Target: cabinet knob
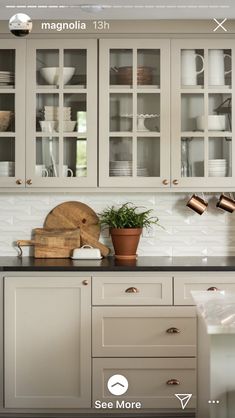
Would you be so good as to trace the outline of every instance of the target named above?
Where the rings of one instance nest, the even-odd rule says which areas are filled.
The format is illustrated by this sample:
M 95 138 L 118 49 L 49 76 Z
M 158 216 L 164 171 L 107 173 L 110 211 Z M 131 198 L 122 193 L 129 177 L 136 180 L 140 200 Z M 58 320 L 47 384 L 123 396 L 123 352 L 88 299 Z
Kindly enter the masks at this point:
M 89 284 L 88 280 L 83 280 L 82 284 L 85 286 L 87 286 Z
M 211 287 L 210 287 L 206 290 L 209 291 L 219 291 L 219 289 L 217 287 L 213 286 Z
M 169 184 L 169 180 L 167 179 L 165 179 L 162 181 L 163 185 L 168 185 Z
M 139 293 L 139 289 L 135 287 L 131 287 L 129 288 L 128 288 L 124 291 L 127 293 Z
M 174 179 L 173 182 L 174 185 L 178 185 L 179 184 L 179 180 L 178 179 Z
M 169 385 L 179 385 L 180 384 L 179 380 L 175 379 L 171 379 L 167 381 L 166 384 Z
M 16 182 L 17 185 L 20 185 L 24 182 L 20 179 L 17 179 Z
M 32 185 L 32 179 L 27 179 L 26 183 L 29 185 Z
M 179 329 L 175 327 L 170 327 L 172 328 L 168 328 L 166 331 L 167 333 L 172 334 L 176 334 L 180 333 L 180 330 Z

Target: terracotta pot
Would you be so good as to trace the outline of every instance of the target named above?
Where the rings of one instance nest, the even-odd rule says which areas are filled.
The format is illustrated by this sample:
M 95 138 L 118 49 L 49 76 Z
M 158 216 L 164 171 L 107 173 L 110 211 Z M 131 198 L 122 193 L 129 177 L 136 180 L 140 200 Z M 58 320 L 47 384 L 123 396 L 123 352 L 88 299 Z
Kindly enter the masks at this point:
M 115 258 L 120 259 L 136 259 L 137 255 L 136 253 L 138 245 L 142 231 L 142 228 L 111 228 L 110 231 L 114 248 L 115 254 Z

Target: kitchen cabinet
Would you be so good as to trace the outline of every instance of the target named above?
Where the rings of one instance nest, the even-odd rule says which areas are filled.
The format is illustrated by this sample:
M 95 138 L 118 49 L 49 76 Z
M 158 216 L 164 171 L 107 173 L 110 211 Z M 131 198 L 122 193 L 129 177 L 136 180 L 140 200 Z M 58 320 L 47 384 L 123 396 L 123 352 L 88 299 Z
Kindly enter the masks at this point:
M 172 59 L 171 88 L 172 95 L 171 108 L 171 120 L 172 136 L 171 140 L 172 166 L 172 184 L 173 188 L 182 187 L 199 187 L 203 188 L 228 187 L 234 186 L 235 176 L 234 168 L 235 156 L 235 151 L 233 135 L 234 111 L 234 97 L 233 93 L 235 82 L 235 61 L 235 51 L 234 40 L 230 39 L 182 39 L 172 41 L 171 55 Z
M 17 186 L 20 188 L 24 187 L 25 165 L 25 124 L 24 120 L 25 104 L 25 74 L 26 44 L 5 38 L 0 47 L 0 187 L 4 188 Z
M 101 112 L 100 135 L 100 186 L 136 187 L 195 188 L 233 187 L 235 178 L 234 170 L 235 150 L 233 143 L 233 130 L 234 110 L 232 88 L 234 84 L 234 40 L 180 39 L 169 41 L 164 39 L 160 40 L 147 40 L 101 40 L 100 57 L 100 72 L 102 76 L 100 83 L 100 104 Z M 171 67 L 171 74 L 167 71 Z
M 101 39 L 100 44 L 100 87 L 99 91 L 100 125 L 99 136 L 100 140 L 99 157 L 99 186 L 104 187 L 156 187 L 169 185 L 170 171 L 170 123 L 169 119 L 170 109 L 170 40 L 147 39 L 147 43 L 145 39 Z
M 89 39 L 83 40 L 51 40 L 29 40 L 27 47 L 27 60 L 28 64 L 27 79 L 27 116 L 26 169 L 26 185 L 30 187 L 97 187 L 97 128 L 97 113 L 96 109 L 97 93 L 97 59 L 96 55 L 97 47 L 96 40 Z
M 190 275 L 186 273 L 182 273 L 174 275 L 174 305 L 195 305 L 191 295 L 191 291 L 226 291 L 235 292 L 235 282 L 234 273 L 226 272 L 226 274 L 215 272 L 203 272 L 199 273 L 190 273 Z
M 114 401 L 114 397 L 109 393 L 106 383 L 111 376 L 115 374 L 120 374 L 125 376 L 129 383 L 128 394 L 121 398 L 129 402 L 141 402 L 143 408 L 151 408 L 156 411 L 156 408 L 166 410 L 179 410 L 179 401 L 174 394 L 180 388 L 180 393 L 190 393 L 195 394 L 196 390 L 196 376 L 195 372 L 196 366 L 196 360 L 192 358 L 171 359 L 144 358 L 140 359 L 132 358 L 118 358 L 114 359 L 110 358 L 95 358 L 93 361 L 93 391 L 95 394 L 95 399 L 105 399 L 106 402 Z M 190 401 L 190 408 L 196 408 L 196 399 L 194 395 Z M 177 387 L 170 382 L 177 381 Z M 159 417 L 164 415 L 158 414 Z
M 91 404 L 91 333 L 90 326 L 91 304 L 91 277 L 60 277 L 42 276 L 34 277 L 30 276 L 20 277 L 18 275 L 4 278 L 5 316 L 5 334 L 4 338 L 5 364 L 5 408 L 89 408 Z
M 194 39 L 113 39 L 29 39 L 20 41 L 5 39 L 0 51 L 0 187 L 26 189 L 68 188 L 135 189 L 145 191 L 146 187 L 154 189 L 179 190 L 194 188 L 198 190 L 233 190 L 235 178 L 235 149 L 233 142 L 234 99 L 233 95 L 234 77 L 234 41 L 230 39 Z M 99 103 L 97 106 L 97 86 L 99 90 Z M 99 72 L 97 54 L 99 46 Z

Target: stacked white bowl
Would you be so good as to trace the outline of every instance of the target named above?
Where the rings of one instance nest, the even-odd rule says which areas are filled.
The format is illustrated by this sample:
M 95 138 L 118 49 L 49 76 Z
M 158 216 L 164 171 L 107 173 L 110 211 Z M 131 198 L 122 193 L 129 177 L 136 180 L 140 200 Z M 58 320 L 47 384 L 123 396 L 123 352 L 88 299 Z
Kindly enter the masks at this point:
M 225 177 L 227 173 L 227 160 L 225 159 L 211 159 L 210 158 L 208 167 L 209 171 L 209 177 Z
M 15 163 L 10 161 L 0 161 L 0 177 L 13 177 L 15 174 Z
M 57 106 L 44 106 L 44 119 L 47 121 L 58 121 L 59 119 L 59 107 Z M 71 119 L 71 107 L 63 107 L 63 120 L 66 121 L 70 121 Z

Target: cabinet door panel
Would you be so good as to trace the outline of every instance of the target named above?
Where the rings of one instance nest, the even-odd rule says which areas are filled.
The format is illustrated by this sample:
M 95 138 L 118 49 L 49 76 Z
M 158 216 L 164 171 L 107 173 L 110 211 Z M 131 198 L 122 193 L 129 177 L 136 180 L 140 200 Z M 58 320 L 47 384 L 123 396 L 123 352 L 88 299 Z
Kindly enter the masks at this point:
M 90 360 L 90 286 L 83 286 L 82 279 L 65 277 L 61 278 L 41 277 L 5 277 L 5 407 L 10 408 L 18 407 L 23 408 L 63 408 L 90 407 L 90 388 L 91 380 L 90 373 L 91 369 Z
M 99 181 L 99 186 L 124 187 L 169 187 L 170 169 L 170 123 L 169 119 L 170 105 L 170 76 L 169 72 L 170 60 L 170 45 L 169 40 L 116 39 L 108 40 L 103 38 L 100 42 L 100 134 L 99 162 L 100 160 Z
M 172 40 L 172 74 L 171 78 L 172 94 L 171 117 L 172 135 L 171 142 L 172 164 L 172 187 L 207 187 L 211 190 L 221 187 L 225 188 L 234 186 L 235 173 L 234 172 L 235 152 L 233 127 L 235 114 L 233 93 L 234 89 L 235 75 L 234 67 L 235 59 L 235 49 L 233 40 L 211 39 Z
M 172 305 L 172 277 L 164 274 L 158 275 L 154 275 L 142 277 L 135 274 L 135 277 L 125 276 L 127 277 L 93 277 L 92 286 L 92 301 L 94 305 Z
M 25 73 L 26 43 L 23 39 L 19 44 L 13 40 L 4 39 L 1 43 L 0 50 L 0 187 L 16 187 L 21 188 L 25 186 L 25 119 L 24 115 L 25 103 Z
M 27 97 L 27 165 L 26 169 L 27 187 L 97 187 L 97 110 L 95 105 L 97 100 L 97 41 L 93 39 L 80 40 L 54 40 L 50 39 L 46 42 L 39 40 L 29 40 L 28 44 L 27 57 L 29 63 L 28 70 Z
M 193 273 L 184 274 L 182 273 L 174 277 L 174 305 L 195 305 L 191 295 L 191 291 L 207 291 L 209 288 L 212 292 L 213 288 L 216 292 L 216 289 L 221 290 L 230 291 L 235 292 L 235 278 L 234 273 L 224 272 L 225 273 L 211 272 L 202 273 L 199 274 Z
M 167 409 L 181 409 L 180 401 L 175 396 L 175 392 L 180 393 L 192 393 L 193 396 L 186 408 L 196 408 L 196 360 L 183 358 L 179 359 L 170 358 L 166 359 L 162 358 L 155 358 L 145 359 L 141 358 L 129 359 L 111 358 L 113 359 L 93 359 L 93 407 L 96 400 L 109 401 L 116 403 L 116 401 L 138 402 L 142 402 L 142 408 Z M 124 396 L 120 397 L 111 395 L 107 388 L 108 379 L 114 374 L 121 374 L 127 378 L 129 385 L 128 389 Z M 167 382 L 172 379 L 176 379 L 179 383 L 177 386 L 173 385 L 168 385 Z
M 95 307 L 93 311 L 92 340 L 93 340 L 93 356 L 98 357 L 151 357 L 155 356 L 165 357 L 176 356 L 174 357 L 191 356 L 195 356 L 196 352 L 196 320 L 194 308 L 142 307 Z

